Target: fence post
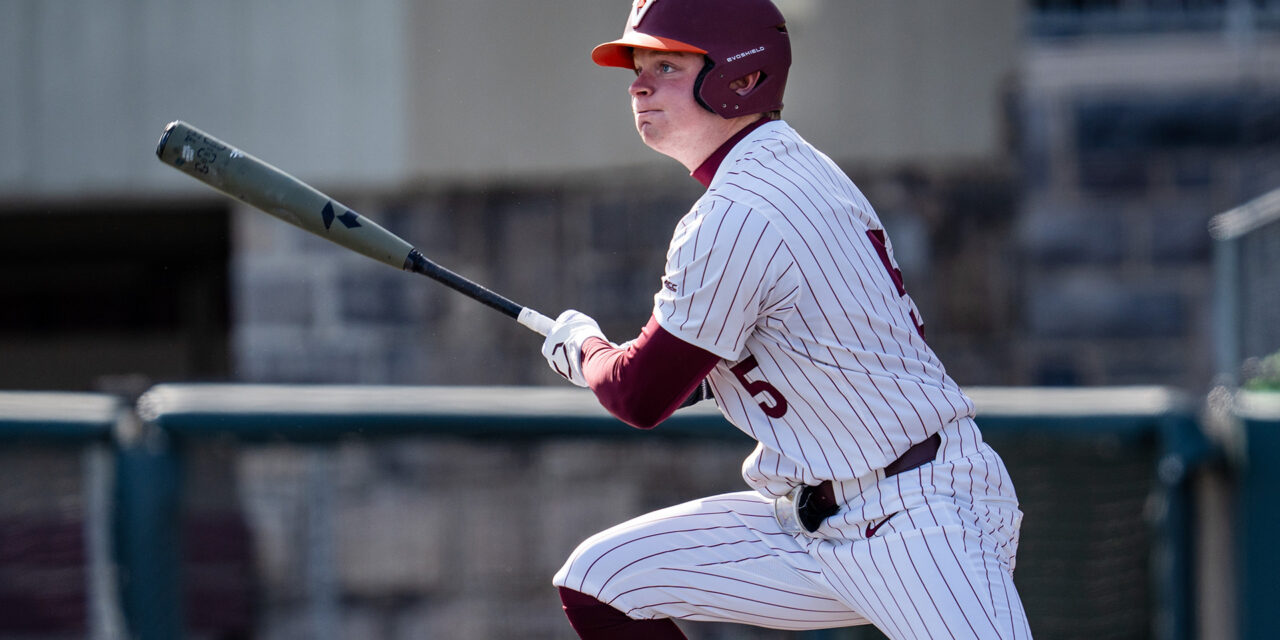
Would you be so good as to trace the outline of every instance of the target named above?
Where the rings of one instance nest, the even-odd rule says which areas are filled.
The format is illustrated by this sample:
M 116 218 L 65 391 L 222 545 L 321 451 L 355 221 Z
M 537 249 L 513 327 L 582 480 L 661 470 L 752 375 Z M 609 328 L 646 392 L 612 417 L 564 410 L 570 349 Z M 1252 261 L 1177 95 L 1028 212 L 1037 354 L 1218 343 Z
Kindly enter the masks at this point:
M 1275 492 L 1280 485 L 1280 466 L 1275 462 L 1280 456 L 1280 393 L 1240 391 L 1237 397 L 1235 412 L 1246 441 L 1244 460 L 1239 476 L 1237 567 L 1239 572 L 1240 639 L 1245 640 L 1275 638 L 1274 604 L 1280 601 L 1280 582 L 1275 578 L 1280 570 L 1280 552 L 1275 543 L 1280 537 L 1280 509 L 1276 508 Z
M 179 533 L 181 477 L 179 456 L 168 445 L 166 434 L 144 425 L 142 433 L 134 440 L 122 441 L 117 451 L 117 470 L 115 535 L 122 606 L 132 638 L 136 640 L 177 640 L 183 637 L 182 585 L 179 572 L 181 558 Z

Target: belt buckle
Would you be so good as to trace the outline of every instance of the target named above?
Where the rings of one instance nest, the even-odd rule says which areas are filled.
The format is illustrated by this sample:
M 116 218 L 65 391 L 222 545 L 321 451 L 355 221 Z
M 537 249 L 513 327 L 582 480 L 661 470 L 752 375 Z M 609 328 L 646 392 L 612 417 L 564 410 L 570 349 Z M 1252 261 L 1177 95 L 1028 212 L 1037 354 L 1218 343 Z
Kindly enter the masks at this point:
M 784 497 L 776 498 L 773 502 L 774 517 L 784 532 L 792 534 L 808 533 L 807 529 L 803 526 L 799 511 L 802 505 L 801 495 L 807 486 L 802 484 L 795 487 Z

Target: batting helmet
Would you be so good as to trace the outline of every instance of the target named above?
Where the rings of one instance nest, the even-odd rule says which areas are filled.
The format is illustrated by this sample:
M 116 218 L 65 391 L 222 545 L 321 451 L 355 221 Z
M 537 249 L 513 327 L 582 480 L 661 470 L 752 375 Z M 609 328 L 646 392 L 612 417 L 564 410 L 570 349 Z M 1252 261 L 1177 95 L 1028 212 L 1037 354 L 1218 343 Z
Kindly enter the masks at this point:
M 790 44 L 783 15 L 769 0 L 635 0 L 623 35 L 620 39 L 598 45 L 592 52 L 593 62 L 602 65 L 632 69 L 634 48 L 706 54 L 707 63 L 694 85 L 694 96 L 703 107 L 725 118 L 780 110 L 791 59 Z M 731 82 L 757 71 L 761 71 L 761 78 L 751 92 L 743 97 L 729 87 Z

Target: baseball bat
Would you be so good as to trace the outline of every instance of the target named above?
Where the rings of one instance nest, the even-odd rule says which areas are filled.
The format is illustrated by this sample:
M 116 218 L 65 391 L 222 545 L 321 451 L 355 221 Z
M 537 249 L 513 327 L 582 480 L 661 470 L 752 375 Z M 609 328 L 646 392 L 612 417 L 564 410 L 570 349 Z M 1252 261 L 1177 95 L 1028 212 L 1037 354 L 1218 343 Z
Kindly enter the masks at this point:
M 424 275 L 515 319 L 521 324 L 543 335 L 547 334 L 555 321 L 530 308 L 520 305 L 430 260 L 406 241 L 293 176 L 218 139 L 182 121 L 174 121 L 165 128 L 156 149 L 156 155 L 164 163 L 224 193 L 297 227 L 396 268 Z

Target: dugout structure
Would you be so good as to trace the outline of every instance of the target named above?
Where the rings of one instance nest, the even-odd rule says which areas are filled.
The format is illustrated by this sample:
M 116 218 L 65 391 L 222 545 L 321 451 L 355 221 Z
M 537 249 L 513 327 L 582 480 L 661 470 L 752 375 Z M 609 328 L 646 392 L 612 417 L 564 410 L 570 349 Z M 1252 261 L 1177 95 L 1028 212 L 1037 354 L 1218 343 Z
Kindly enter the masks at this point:
M 162 385 L 143 395 L 138 407 L 146 437 L 121 457 L 120 486 L 140 489 L 122 494 L 120 535 L 141 552 L 120 559 L 130 572 L 150 578 L 127 586 L 122 595 L 136 638 L 192 637 L 182 594 L 203 588 L 173 552 L 193 530 L 184 516 L 212 484 L 198 477 L 207 457 L 233 461 L 238 498 L 252 539 L 258 636 L 327 638 L 373 633 L 386 637 L 431 636 L 557 638 L 566 630 L 548 577 L 580 538 L 622 519 L 685 499 L 742 488 L 738 466 L 753 444 L 708 406 L 681 411 L 653 432 L 638 433 L 603 413 L 589 393 L 577 389 L 436 387 L 432 388 L 218 385 Z M 1192 404 L 1178 392 L 1152 386 L 1102 389 L 970 389 L 985 433 L 1007 462 L 1026 512 L 1016 579 L 1037 638 L 1190 638 L 1194 625 L 1188 476 L 1208 453 Z M 880 637 L 872 628 L 789 634 L 746 627 L 691 627 L 692 638 L 842 640 Z M 165 491 L 140 490 L 164 478 Z

